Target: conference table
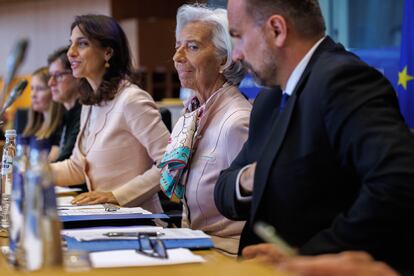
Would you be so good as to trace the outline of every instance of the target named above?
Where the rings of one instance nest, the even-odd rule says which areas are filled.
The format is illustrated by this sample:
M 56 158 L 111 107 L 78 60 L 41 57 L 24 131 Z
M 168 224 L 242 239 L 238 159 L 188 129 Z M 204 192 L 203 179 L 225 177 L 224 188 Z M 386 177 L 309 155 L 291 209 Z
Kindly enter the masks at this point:
M 254 276 L 282 276 L 288 274 L 277 272 L 274 268 L 266 266 L 255 261 L 245 261 L 241 262 L 236 260 L 235 258 L 229 257 L 215 250 L 204 250 L 200 251 L 194 251 L 194 253 L 202 256 L 207 262 L 195 264 L 186 264 L 166 266 L 137 267 L 119 268 L 92 269 L 87 271 L 75 272 L 66 271 L 62 268 L 47 269 L 31 273 L 20 271 L 16 271 L 10 268 L 3 256 L 0 257 L 0 276 L 17 275 L 27 275 L 32 274 L 38 276 L 54 275 L 58 276 L 63 275 L 71 275 L 106 276 L 112 276 L 116 275 L 121 276 L 137 275 L 141 276 L 145 275 L 182 276 L 205 276 L 228 275 L 241 276 L 245 275 Z M 7 238 L 0 238 L 0 246 L 7 245 Z

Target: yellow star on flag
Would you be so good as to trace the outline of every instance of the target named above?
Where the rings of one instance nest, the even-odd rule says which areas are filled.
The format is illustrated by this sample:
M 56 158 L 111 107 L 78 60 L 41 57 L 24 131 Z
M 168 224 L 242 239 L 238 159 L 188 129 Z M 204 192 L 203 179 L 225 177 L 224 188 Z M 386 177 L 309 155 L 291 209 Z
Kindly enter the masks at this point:
M 407 90 L 407 85 L 408 81 L 410 81 L 414 79 L 414 77 L 410 75 L 408 75 L 407 70 L 407 66 L 405 66 L 402 72 L 399 72 L 398 77 L 399 75 L 398 85 L 402 85 L 405 90 Z

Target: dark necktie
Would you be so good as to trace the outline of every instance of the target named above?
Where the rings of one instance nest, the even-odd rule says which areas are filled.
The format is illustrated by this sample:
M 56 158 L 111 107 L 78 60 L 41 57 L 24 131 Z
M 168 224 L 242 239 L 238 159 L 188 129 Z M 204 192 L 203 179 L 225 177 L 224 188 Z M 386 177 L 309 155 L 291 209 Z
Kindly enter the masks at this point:
M 283 110 L 290 96 L 286 93 L 283 93 L 282 96 L 280 103 L 279 109 L 279 113 L 281 113 Z

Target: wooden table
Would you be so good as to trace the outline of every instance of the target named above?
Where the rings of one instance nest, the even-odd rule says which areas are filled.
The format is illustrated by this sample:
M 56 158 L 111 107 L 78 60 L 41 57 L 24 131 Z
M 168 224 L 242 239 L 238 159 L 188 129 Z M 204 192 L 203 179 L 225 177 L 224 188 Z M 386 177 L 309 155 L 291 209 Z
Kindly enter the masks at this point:
M 177 276 L 214 276 L 219 275 L 244 276 L 242 275 L 251 276 L 278 276 L 287 275 L 275 271 L 275 270 L 253 261 L 248 261 L 240 262 L 230 257 L 224 255 L 214 250 L 206 250 L 202 251 L 194 251 L 195 253 L 204 257 L 207 262 L 199 264 L 190 264 L 166 266 L 139 267 L 100 269 L 93 269 L 89 271 L 79 272 L 69 272 L 62 269 L 49 269 L 31 273 L 15 271 L 10 268 L 3 256 L 0 259 L 0 276 L 17 275 L 34 275 L 39 276 L 54 275 L 58 276 L 63 275 L 113 276 L 142 276 L 146 275 Z M 0 245 L 7 245 L 7 239 L 0 237 Z

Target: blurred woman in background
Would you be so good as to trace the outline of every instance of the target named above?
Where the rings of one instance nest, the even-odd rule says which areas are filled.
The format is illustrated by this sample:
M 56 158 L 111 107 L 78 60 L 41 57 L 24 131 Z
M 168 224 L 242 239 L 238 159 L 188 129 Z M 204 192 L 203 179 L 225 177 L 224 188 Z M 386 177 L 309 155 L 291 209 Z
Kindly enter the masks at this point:
M 54 102 L 61 103 L 65 109 L 62 120 L 62 134 L 60 140 L 59 157 L 54 161 L 62 161 L 70 157 L 72 153 L 79 130 L 80 124 L 81 105 L 78 100 L 79 96 L 79 81 L 73 77 L 71 67 L 67 55 L 68 46 L 64 48 L 61 48 L 52 53 L 48 58 L 49 72 L 49 77 L 48 84 L 52 94 L 52 98 Z
M 52 102 L 52 95 L 47 83 L 49 75 L 47 67 L 38 68 L 32 75 L 31 84 L 31 106 L 28 112 L 28 121 L 22 135 L 28 137 L 33 136 L 39 139 L 49 139 L 52 145 L 48 160 L 53 161 L 59 156 L 59 145 L 61 133 L 61 126 L 63 110 L 63 107 L 60 103 Z

